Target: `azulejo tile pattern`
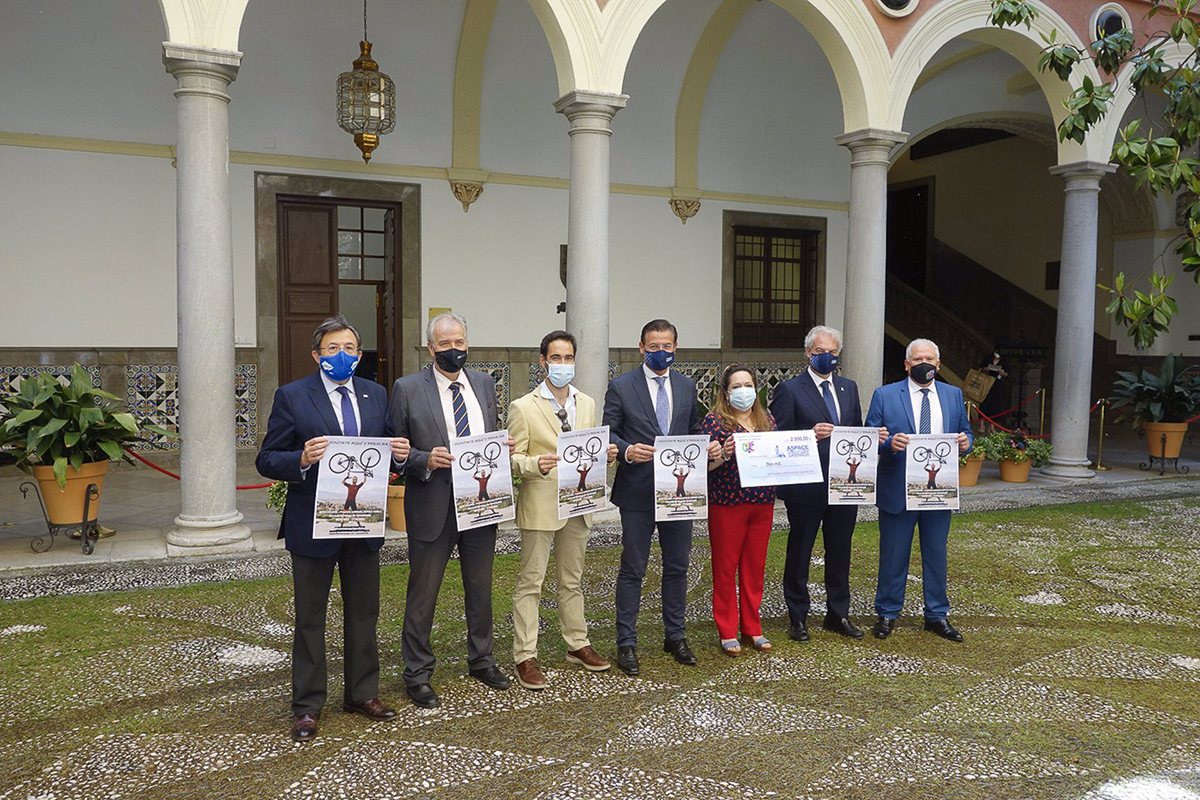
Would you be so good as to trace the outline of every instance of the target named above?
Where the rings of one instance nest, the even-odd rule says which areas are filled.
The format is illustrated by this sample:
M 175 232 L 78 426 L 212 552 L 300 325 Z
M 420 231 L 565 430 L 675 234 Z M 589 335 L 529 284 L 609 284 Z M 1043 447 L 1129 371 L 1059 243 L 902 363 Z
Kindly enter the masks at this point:
M 163 364 L 131 365 L 127 367 L 127 403 L 132 413 L 146 421 L 177 433 L 179 429 L 179 369 L 177 365 Z M 238 447 L 252 448 L 257 446 L 257 364 L 237 364 L 235 368 L 235 417 L 236 443 Z M 180 448 L 179 440 L 160 436 L 150 436 L 147 443 L 136 448 L 144 450 L 153 449 L 171 450 Z
M 507 424 L 507 410 L 512 398 L 511 390 L 510 367 L 508 362 L 467 362 L 467 368 L 487 373 L 493 380 L 495 384 L 498 416 L 501 428 Z M 421 369 L 428 367 L 432 362 L 424 360 L 421 364 Z
M 773 397 L 774 391 L 777 386 L 790 378 L 802 373 L 807 367 L 807 362 L 758 362 L 753 364 L 759 386 L 767 388 L 768 394 L 768 403 Z
M 720 366 L 718 362 L 681 362 L 674 363 L 671 368 L 695 381 L 698 399 L 710 408 L 714 401 L 720 374 Z
M 62 382 L 67 383 L 72 370 L 72 365 L 1 365 L 0 370 L 0 392 L 7 393 L 19 391 L 21 383 L 25 378 L 41 374 L 49 374 L 58 376 Z M 101 376 L 100 366 L 85 366 L 84 368 L 92 378 L 92 384 L 95 388 L 100 386 Z

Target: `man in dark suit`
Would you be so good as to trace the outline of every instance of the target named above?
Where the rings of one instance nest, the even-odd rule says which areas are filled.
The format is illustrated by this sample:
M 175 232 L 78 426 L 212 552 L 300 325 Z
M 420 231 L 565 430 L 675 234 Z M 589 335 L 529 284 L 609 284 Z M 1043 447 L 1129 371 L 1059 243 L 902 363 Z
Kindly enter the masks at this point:
M 391 437 L 385 388 L 373 382 L 352 376 L 361 356 L 361 338 L 341 314 L 326 320 L 314 330 L 312 356 L 320 368 L 315 374 L 278 388 L 256 465 L 262 476 L 289 483 L 279 534 L 291 555 L 296 617 L 292 664 L 292 739 L 308 741 L 317 736 L 317 720 L 326 700 L 327 678 L 325 647 L 326 610 L 335 565 L 341 578 L 345 625 L 344 708 L 376 720 L 392 719 L 396 713 L 378 700 L 379 663 L 376 630 L 379 608 L 379 555 L 382 538 L 360 540 L 314 539 L 312 534 L 317 477 L 329 435 Z M 392 459 L 403 463 L 410 447 L 406 438 L 391 439 Z
M 636 676 L 641 668 L 635 651 L 638 643 L 636 625 L 655 523 L 653 474 L 654 438 L 661 435 L 695 435 L 701 433 L 695 383 L 686 376 L 670 370 L 677 344 L 677 329 L 665 319 L 654 319 L 643 327 L 639 345 L 645 364 L 612 380 L 607 389 L 602 423 L 610 427 L 611 442 L 618 446 L 618 465 L 611 496 L 612 502 L 620 508 L 623 546 L 616 590 L 617 666 L 628 674 Z M 685 637 L 686 579 L 691 549 L 692 521 L 657 522 L 663 561 L 662 588 L 662 610 L 665 632 L 664 650 L 682 664 L 693 665 L 697 662 Z M 709 456 L 714 458 L 720 446 L 710 442 Z
M 874 635 L 883 640 L 891 634 L 903 606 L 914 528 L 919 529 L 924 599 L 924 629 L 956 643 L 964 638 L 948 621 L 949 603 L 947 588 L 947 542 L 952 516 L 951 510 L 906 511 L 906 451 L 911 433 L 956 434 L 960 454 L 970 450 L 973 440 L 960 389 L 934 380 L 941 360 L 937 344 L 925 339 L 915 339 L 907 346 L 905 363 L 909 378 L 876 389 L 868 411 L 866 425 L 887 427 L 892 433 L 881 445 L 877 484 L 880 537 L 880 560 L 875 606 L 878 619 L 873 628 Z
M 825 482 L 779 486 L 776 495 L 785 502 L 790 526 L 783 581 L 785 599 L 790 619 L 790 638 L 803 642 L 810 641 L 806 620 L 810 609 L 808 581 L 810 563 L 818 528 L 822 531 L 825 550 L 825 583 L 827 599 L 823 628 L 853 639 L 862 639 L 864 633 L 849 620 L 850 595 L 849 576 L 852 537 L 857 517 L 857 506 L 828 505 L 828 490 L 830 436 L 835 426 L 862 426 L 862 415 L 858 387 L 854 381 L 833 374 L 838 364 L 842 340 L 841 332 L 825 326 L 816 326 L 806 334 L 805 346 L 810 365 L 805 373 L 785 381 L 776 388 L 770 409 L 780 430 L 814 430 Z
M 468 352 L 466 321 L 456 313 L 442 313 L 431 319 L 427 327 L 427 346 L 434 364 L 394 382 L 389 412 L 394 430 L 412 440 L 406 470 L 405 504 L 410 564 L 402 638 L 405 689 L 416 706 L 430 709 L 441 704 L 430 683 L 436 662 L 430 641 L 436 600 L 452 550 L 457 546 L 464 588 L 469 674 L 493 689 L 507 689 L 511 681 L 496 667 L 493 655 L 492 571 L 497 532 L 495 524 L 459 532 L 454 504 L 449 445 L 451 438 L 497 431 L 498 421 L 494 381 L 486 373 L 464 368 Z

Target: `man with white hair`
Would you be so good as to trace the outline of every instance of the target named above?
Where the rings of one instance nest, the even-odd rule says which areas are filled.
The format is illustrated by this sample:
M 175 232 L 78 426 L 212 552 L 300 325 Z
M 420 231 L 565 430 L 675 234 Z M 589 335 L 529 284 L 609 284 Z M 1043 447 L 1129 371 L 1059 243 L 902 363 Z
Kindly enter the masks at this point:
M 867 426 L 886 426 L 892 433 L 881 443 L 877 482 L 877 505 L 879 510 L 880 554 L 875 608 L 878 618 L 872 630 L 877 639 L 889 638 L 903 606 L 914 528 L 919 529 L 924 599 L 924 629 L 951 641 L 962 642 L 963 636 L 948 622 L 949 602 L 947 590 L 947 543 L 952 511 L 906 511 L 906 450 L 911 434 L 956 434 L 960 453 L 970 451 L 972 439 L 961 390 L 935 379 L 941 360 L 938 346 L 928 339 L 914 339 L 906 349 L 905 364 L 907 379 L 878 388 L 873 395 L 866 421 Z
M 414 704 L 425 709 L 439 706 L 440 700 L 430 684 L 436 661 L 430 640 L 436 600 L 452 550 L 457 546 L 463 583 L 467 630 L 468 667 L 470 675 L 495 690 L 507 689 L 511 681 L 497 668 L 493 657 L 492 570 L 497 533 L 495 524 L 459 532 L 455 511 L 449 446 L 452 438 L 497 431 L 498 419 L 494 381 L 487 373 L 463 368 L 468 357 L 467 322 L 456 313 L 443 313 L 432 318 L 427 327 L 427 348 L 434 362 L 419 372 L 396 380 L 390 402 L 391 424 L 412 442 L 405 468 L 406 484 L 405 506 L 410 564 L 402 637 L 405 689 Z
M 776 494 L 786 505 L 790 527 L 783 579 L 784 594 L 790 620 L 789 637 L 802 643 L 810 640 L 807 624 L 811 601 L 808 586 L 809 567 L 818 529 L 822 532 L 825 554 L 826 613 L 823 622 L 825 629 L 853 639 L 863 639 L 863 632 L 849 620 L 850 597 L 849 576 L 852 537 L 857 517 L 857 505 L 829 505 L 827 490 L 831 434 L 835 426 L 862 426 L 862 414 L 858 388 L 854 381 L 835 375 L 842 343 L 841 331 L 818 324 L 807 333 L 804 344 L 810 365 L 805 372 L 782 383 L 776 388 L 770 408 L 780 430 L 814 430 L 826 482 L 779 486 Z

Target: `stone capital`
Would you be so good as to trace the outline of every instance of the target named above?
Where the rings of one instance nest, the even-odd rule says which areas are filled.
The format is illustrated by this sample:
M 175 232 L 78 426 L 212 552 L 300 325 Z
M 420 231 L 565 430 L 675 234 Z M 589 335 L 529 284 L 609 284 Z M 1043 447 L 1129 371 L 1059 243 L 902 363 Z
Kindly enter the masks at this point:
M 852 166 L 867 164 L 890 164 L 890 154 L 894 147 L 907 141 L 910 135 L 905 132 L 870 128 L 866 128 L 841 134 L 835 137 L 836 143 L 849 149 L 852 154 Z
M 1117 166 L 1109 163 L 1085 160 L 1055 166 L 1049 169 L 1049 173 L 1062 177 L 1066 182 L 1065 191 L 1100 191 L 1100 182 L 1103 177 L 1116 171 Z
M 176 97 L 188 94 L 206 95 L 228 102 L 229 96 L 223 91 L 237 76 L 242 56 L 242 52 L 163 42 L 163 61 L 167 72 L 176 78 L 180 88 L 175 91 Z
M 616 113 L 624 107 L 628 99 L 627 95 L 577 90 L 573 90 L 553 102 L 556 112 L 564 114 L 571 123 L 569 133 L 588 132 L 611 135 L 611 122 Z

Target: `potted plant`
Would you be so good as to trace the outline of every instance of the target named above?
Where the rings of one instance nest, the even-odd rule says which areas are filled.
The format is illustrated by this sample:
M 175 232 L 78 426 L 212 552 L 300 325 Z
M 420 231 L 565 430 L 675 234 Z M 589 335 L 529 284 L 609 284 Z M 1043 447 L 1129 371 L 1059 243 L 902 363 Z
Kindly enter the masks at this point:
M 1138 372 L 1118 372 L 1118 379 L 1114 384 L 1112 409 L 1117 410 L 1117 421 L 1131 420 L 1135 426 L 1141 424 L 1151 457 L 1177 460 L 1188 427 L 1187 420 L 1200 410 L 1200 376 L 1189 375 L 1182 362 L 1182 355 L 1168 354 L 1163 360 L 1160 372 L 1157 376 L 1145 370 Z
M 63 383 L 57 376 L 46 373 L 22 380 L 19 390 L 0 397 L 0 451 L 5 454 L 5 460 L 38 479 L 50 524 L 58 525 L 79 524 L 82 520 L 87 487 L 94 483 L 100 491 L 111 461 L 121 459 L 134 463 L 123 451 L 129 444 L 142 441 L 141 434 L 143 430 L 170 437 L 178 436 L 157 426 L 138 423 L 130 412 L 123 412 L 116 396 L 92 386 L 91 376 L 80 365 L 74 364 L 69 382 Z M 98 500 L 89 506 L 89 523 L 96 519 Z
M 404 508 L 405 486 L 405 475 L 400 472 L 389 472 L 387 511 L 390 527 L 397 531 L 406 531 L 406 521 Z
M 991 435 L 993 439 L 993 457 L 999 461 L 1001 481 L 1010 482 L 1027 482 L 1031 467 L 1040 467 L 1048 462 L 1052 449 L 1050 444 L 1046 440 L 1029 438 L 1022 430 L 1018 429 L 1008 433 L 999 432 Z
M 959 456 L 959 481 L 961 487 L 968 487 L 977 485 L 982 465 L 985 460 L 995 460 L 991 453 L 993 446 L 992 436 L 982 435 L 974 439 L 972 449 L 966 453 Z

